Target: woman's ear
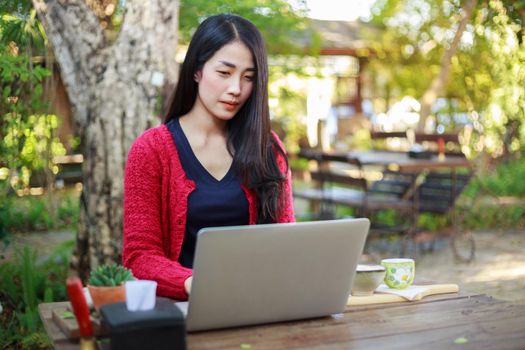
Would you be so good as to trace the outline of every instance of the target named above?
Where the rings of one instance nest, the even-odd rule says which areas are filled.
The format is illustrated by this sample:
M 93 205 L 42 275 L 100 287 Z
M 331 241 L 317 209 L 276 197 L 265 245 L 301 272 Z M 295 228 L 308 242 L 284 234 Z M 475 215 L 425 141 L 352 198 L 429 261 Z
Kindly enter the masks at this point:
M 195 82 L 199 83 L 201 79 L 202 75 L 202 71 L 200 70 L 196 72 L 193 77 Z

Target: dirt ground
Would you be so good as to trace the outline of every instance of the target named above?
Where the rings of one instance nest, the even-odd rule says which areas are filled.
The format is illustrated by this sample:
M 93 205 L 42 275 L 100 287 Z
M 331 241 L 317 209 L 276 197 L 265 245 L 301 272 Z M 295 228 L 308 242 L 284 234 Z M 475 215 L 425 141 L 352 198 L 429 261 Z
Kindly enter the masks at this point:
M 470 263 L 455 263 L 451 249 L 446 240 L 438 241 L 434 252 L 417 255 L 416 264 L 416 277 L 443 283 L 457 283 L 462 290 L 487 294 L 499 299 L 525 304 L 525 231 L 507 231 L 503 232 L 489 231 L 475 232 L 476 252 L 475 259 Z M 7 250 L 0 250 L 0 255 L 4 256 L 0 263 L 13 259 L 16 248 L 28 245 L 36 249 L 41 259 L 51 253 L 55 247 L 66 240 L 70 240 L 74 238 L 73 232 L 68 231 L 40 233 L 19 234 L 12 237 L 12 242 Z M 391 253 L 378 253 L 371 259 L 376 260 L 386 257 L 393 257 Z
M 0 241 L 0 256 L 3 256 L 3 259 L 0 259 L 0 265 L 5 261 L 9 261 L 15 258 L 17 250 L 21 249 L 25 246 L 36 250 L 38 258 L 37 260 L 40 261 L 51 255 L 56 248 L 62 243 L 69 240 L 73 240 L 75 236 L 72 231 L 66 230 L 62 231 L 36 232 L 32 233 L 17 233 L 8 237 L 10 242 L 8 245 L 6 250 Z
M 474 232 L 474 238 L 476 247 L 474 260 L 469 263 L 456 262 L 452 253 L 448 239 L 442 239 L 436 242 L 436 251 L 418 254 L 416 261 L 416 278 L 444 283 L 454 283 L 459 285 L 461 290 L 486 294 L 499 299 L 525 304 L 525 231 L 507 231 L 503 232 L 489 231 Z M 367 261 L 379 262 L 381 258 L 392 257 L 390 252 L 375 252 L 367 257 Z
M 416 274 L 427 277 L 432 280 L 456 283 L 465 290 L 487 294 L 499 299 L 525 304 L 525 231 L 519 231 L 496 232 L 475 232 L 476 254 L 475 259 L 470 263 L 455 263 L 451 248 L 447 245 L 435 253 L 423 255 L 417 263 Z

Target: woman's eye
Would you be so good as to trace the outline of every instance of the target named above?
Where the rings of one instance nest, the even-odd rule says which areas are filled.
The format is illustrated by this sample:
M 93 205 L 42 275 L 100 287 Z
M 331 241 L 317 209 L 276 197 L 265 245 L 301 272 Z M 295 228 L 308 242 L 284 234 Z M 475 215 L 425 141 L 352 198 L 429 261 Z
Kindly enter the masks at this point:
M 222 76 L 228 76 L 231 74 L 227 71 L 218 71 L 218 73 Z
M 248 81 L 253 81 L 254 80 L 254 76 L 245 76 L 245 79 Z

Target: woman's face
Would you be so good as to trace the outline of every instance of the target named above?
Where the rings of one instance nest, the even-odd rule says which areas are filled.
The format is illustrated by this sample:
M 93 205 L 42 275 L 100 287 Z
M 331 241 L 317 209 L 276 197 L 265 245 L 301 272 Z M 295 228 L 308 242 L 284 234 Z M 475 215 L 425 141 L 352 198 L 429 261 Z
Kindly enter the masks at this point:
M 195 78 L 198 84 L 198 93 L 196 105 L 202 107 L 212 116 L 224 120 L 229 120 L 233 118 L 249 97 L 252 91 L 255 77 L 255 68 L 252 55 L 249 49 L 243 43 L 235 41 L 224 46 L 215 53 L 204 65 L 202 69 L 196 73 Z

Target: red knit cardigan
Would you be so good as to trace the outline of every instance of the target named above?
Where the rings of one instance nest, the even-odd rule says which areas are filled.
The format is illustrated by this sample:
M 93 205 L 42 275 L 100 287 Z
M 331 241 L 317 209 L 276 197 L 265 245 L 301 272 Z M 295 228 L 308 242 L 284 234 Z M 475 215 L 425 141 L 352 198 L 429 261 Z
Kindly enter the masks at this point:
M 181 266 L 178 261 L 185 232 L 188 196 L 195 188 L 195 183 L 187 178 L 183 169 L 171 134 L 164 124 L 144 132 L 131 146 L 126 165 L 124 187 L 123 265 L 131 269 L 136 278 L 158 281 L 157 294 L 181 300 L 189 298 L 184 289 L 184 281 L 192 275 L 192 269 Z M 291 172 L 288 170 L 287 177 L 281 196 L 282 206 L 277 222 L 295 222 L 291 186 Z M 249 224 L 255 224 L 257 216 L 257 203 L 255 193 L 244 185 L 242 186 L 249 204 Z M 286 160 L 276 152 L 278 165 L 282 172 L 286 172 Z M 272 133 L 279 144 L 283 147 L 276 134 Z

